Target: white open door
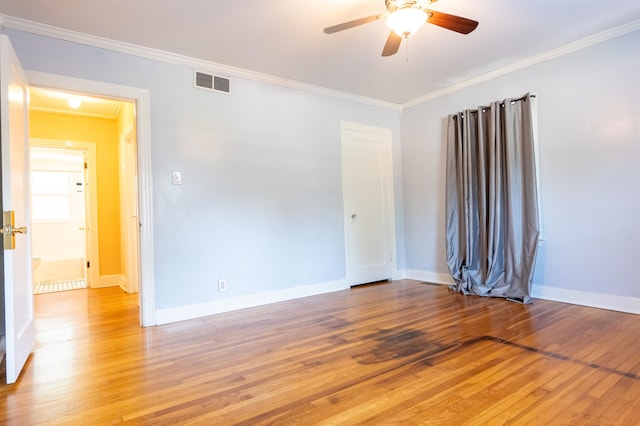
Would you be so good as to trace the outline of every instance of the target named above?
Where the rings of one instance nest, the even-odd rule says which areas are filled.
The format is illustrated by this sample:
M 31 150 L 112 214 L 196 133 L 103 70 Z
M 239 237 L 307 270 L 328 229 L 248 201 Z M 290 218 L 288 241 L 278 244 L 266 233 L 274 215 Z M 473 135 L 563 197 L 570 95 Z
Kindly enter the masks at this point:
M 395 261 L 395 242 L 392 186 L 391 131 L 387 129 L 342 122 L 342 170 L 345 223 L 345 247 L 348 284 L 352 286 L 392 278 Z
M 26 226 L 30 225 L 30 212 L 28 146 L 28 91 L 27 80 L 7 36 L 0 34 L 0 101 L 2 201 L 3 216 L 4 262 L 5 328 L 6 344 L 6 379 L 8 384 L 16 381 L 34 345 L 35 339 L 32 282 L 31 241 Z M 16 247 L 11 248 L 12 240 Z

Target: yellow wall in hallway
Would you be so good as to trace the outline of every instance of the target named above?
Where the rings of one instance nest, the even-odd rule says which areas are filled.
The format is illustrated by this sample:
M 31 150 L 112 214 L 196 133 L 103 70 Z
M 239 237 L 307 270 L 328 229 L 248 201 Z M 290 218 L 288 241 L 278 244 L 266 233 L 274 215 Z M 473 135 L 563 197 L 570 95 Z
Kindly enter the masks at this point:
M 41 111 L 31 111 L 29 117 L 30 137 L 34 138 L 70 140 L 96 143 L 98 200 L 98 214 L 100 265 L 100 276 L 122 274 L 121 254 L 120 209 L 119 178 L 119 150 L 118 121 L 114 119 L 108 119 L 52 113 Z

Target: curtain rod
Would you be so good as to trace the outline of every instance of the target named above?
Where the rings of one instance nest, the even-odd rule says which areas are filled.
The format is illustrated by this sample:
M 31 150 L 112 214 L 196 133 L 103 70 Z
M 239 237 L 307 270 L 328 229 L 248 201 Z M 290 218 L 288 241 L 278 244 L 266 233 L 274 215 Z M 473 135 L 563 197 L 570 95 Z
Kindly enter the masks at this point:
M 514 99 L 511 100 L 511 102 L 521 101 L 526 99 L 528 97 L 535 98 L 537 94 L 533 93 L 532 94 L 524 95 L 522 97 Z M 503 104 L 504 102 L 504 101 L 500 103 Z
M 510 103 L 514 103 L 520 101 L 524 101 L 528 97 L 535 98 L 537 94 L 533 93 L 532 94 L 524 95 L 522 97 L 509 100 Z M 488 106 L 482 106 L 477 109 L 481 109 L 484 111 L 488 108 L 490 107 Z M 469 112 L 473 114 L 479 112 L 476 110 L 470 110 Z M 499 105 L 504 107 L 505 103 L 503 101 L 499 103 Z

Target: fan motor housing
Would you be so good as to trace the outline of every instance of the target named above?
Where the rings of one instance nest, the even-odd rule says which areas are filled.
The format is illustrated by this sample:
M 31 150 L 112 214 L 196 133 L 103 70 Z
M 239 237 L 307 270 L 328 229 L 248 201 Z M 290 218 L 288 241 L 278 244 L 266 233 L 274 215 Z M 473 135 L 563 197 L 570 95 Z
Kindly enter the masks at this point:
M 397 10 L 407 8 L 417 8 L 419 9 L 426 8 L 426 6 L 434 1 L 428 0 L 385 0 L 385 4 L 388 11 L 391 13 Z

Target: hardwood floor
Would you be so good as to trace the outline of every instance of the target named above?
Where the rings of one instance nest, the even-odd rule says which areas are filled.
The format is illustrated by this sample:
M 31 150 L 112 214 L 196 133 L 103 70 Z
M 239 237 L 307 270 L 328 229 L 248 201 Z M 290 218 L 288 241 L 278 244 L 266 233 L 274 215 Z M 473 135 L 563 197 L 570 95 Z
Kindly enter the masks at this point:
M 631 425 L 640 422 L 640 316 L 538 300 L 525 306 L 502 300 L 463 296 L 438 286 L 408 280 L 359 288 L 146 329 L 139 328 L 136 296 L 126 295 L 115 287 L 36 295 L 37 345 L 18 384 L 0 387 L 0 422 L 4 424 L 202 424 L 206 425 L 305 424 L 349 425 L 358 424 L 562 424 Z

